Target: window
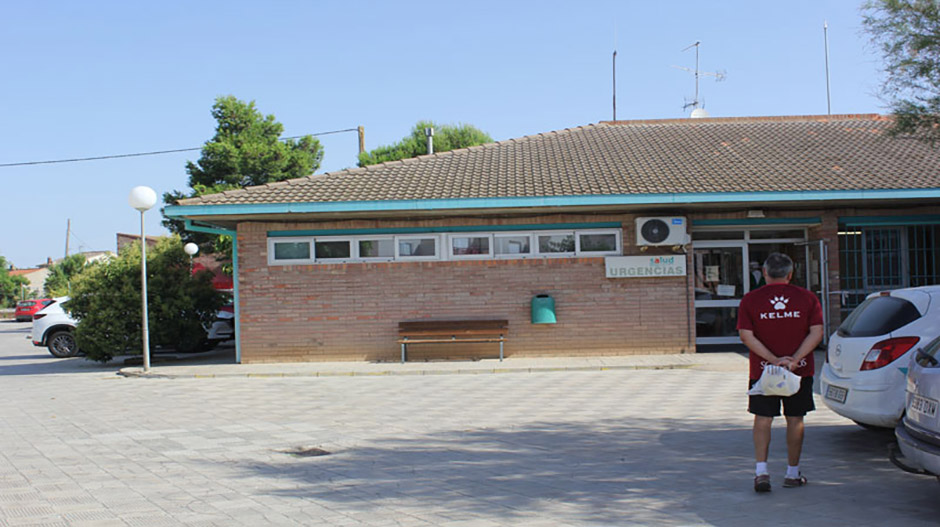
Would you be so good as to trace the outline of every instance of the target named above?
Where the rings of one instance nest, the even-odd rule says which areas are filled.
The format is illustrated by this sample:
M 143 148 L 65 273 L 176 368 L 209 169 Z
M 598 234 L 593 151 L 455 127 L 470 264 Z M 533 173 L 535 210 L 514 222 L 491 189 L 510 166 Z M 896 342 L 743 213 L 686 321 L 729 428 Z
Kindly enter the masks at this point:
M 268 240 L 268 250 L 269 264 L 285 265 L 309 263 L 312 263 L 311 250 L 311 240 L 308 238 L 272 238 Z
M 397 238 L 398 257 L 403 258 L 418 258 L 431 259 L 437 256 L 437 237 L 430 237 L 420 238 L 416 237 L 414 238 Z
M 575 253 L 575 242 L 574 233 L 568 234 L 560 234 L 538 235 L 538 250 L 541 254 L 564 253 Z
M 579 253 L 586 253 L 591 252 L 598 253 L 616 253 L 618 248 L 616 233 L 585 233 L 579 235 Z
M 450 239 L 451 251 L 450 255 L 458 257 L 463 256 L 491 256 L 491 250 L 490 235 L 475 235 L 466 235 L 452 236 Z
M 315 240 L 315 257 L 317 260 L 326 259 L 348 259 L 351 257 L 350 240 Z
M 494 235 L 495 245 L 495 254 L 498 256 L 506 256 L 527 255 L 531 255 L 531 236 L 527 235 Z
M 395 245 L 393 237 L 383 239 L 362 239 L 358 241 L 358 257 L 362 259 L 370 259 L 374 258 L 393 259 L 395 255 Z

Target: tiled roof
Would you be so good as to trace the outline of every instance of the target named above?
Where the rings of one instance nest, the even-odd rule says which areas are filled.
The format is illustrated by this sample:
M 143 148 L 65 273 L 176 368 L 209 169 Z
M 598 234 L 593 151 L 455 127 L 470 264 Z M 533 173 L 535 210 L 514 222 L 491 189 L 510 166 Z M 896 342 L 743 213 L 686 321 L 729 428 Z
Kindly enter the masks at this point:
M 421 200 L 518 197 L 763 192 L 940 188 L 940 150 L 913 139 L 888 137 L 885 132 L 892 122 L 887 116 L 855 115 L 745 118 L 722 118 L 607 122 L 361 168 L 356 168 L 184 200 L 180 205 Z

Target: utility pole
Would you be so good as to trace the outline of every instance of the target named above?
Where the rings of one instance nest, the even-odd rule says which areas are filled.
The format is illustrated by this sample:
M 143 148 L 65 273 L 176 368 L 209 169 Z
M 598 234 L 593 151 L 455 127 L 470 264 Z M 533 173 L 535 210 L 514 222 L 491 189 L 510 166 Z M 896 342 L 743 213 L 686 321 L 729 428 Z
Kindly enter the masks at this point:
M 365 152 L 364 130 L 364 126 L 358 126 L 359 148 L 359 153 L 361 154 Z
M 67 222 L 67 230 L 65 244 L 65 257 L 67 258 L 69 254 L 69 250 L 70 228 L 70 219 L 68 219 Z

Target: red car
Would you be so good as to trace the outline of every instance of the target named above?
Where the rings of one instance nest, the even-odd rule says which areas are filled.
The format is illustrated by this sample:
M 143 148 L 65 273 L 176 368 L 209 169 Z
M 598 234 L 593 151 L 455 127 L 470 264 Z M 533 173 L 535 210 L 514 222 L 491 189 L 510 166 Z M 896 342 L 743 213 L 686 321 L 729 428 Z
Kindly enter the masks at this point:
M 48 298 L 44 299 L 26 300 L 17 303 L 15 310 L 15 317 L 17 321 L 31 321 L 34 314 L 53 302 L 53 300 Z

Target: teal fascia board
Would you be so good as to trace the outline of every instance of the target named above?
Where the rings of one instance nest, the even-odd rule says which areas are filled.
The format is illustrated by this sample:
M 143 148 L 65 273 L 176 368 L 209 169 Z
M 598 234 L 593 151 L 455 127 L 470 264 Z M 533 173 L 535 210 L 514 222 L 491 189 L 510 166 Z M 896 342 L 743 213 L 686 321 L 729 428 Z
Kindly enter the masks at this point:
M 839 224 L 853 227 L 874 226 L 896 226 L 919 225 L 935 225 L 940 224 L 940 215 L 911 215 L 907 216 L 879 216 L 857 217 L 838 217 Z
M 424 233 L 480 232 L 494 232 L 536 230 L 557 230 L 621 228 L 622 224 L 618 222 L 596 222 L 592 223 L 525 224 L 517 225 L 486 225 L 435 227 L 383 228 L 349 229 L 293 230 L 279 231 L 268 231 L 266 236 L 271 237 L 355 235 L 370 235 Z
M 547 207 L 656 205 L 669 206 L 705 203 L 778 203 L 843 200 L 913 199 L 940 198 L 940 188 L 927 189 L 904 189 L 772 192 L 643 194 L 498 198 L 480 198 L 425 200 L 325 202 L 308 202 L 261 204 L 179 205 L 167 206 L 164 212 L 167 217 L 178 219 L 188 216 L 241 215 L 308 213 L 368 212 L 417 211 L 472 209 L 538 208 Z
M 796 218 L 753 218 L 731 219 L 710 219 L 694 220 L 692 227 L 707 226 L 761 226 L 766 225 L 771 226 L 782 225 L 780 226 L 793 225 L 813 225 L 822 223 L 821 217 L 798 217 Z
M 186 231 L 198 232 L 221 235 L 229 235 L 235 237 L 236 231 L 232 229 L 227 229 L 207 224 L 197 223 L 187 219 L 188 220 L 184 220 L 184 227 Z

